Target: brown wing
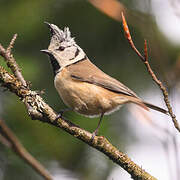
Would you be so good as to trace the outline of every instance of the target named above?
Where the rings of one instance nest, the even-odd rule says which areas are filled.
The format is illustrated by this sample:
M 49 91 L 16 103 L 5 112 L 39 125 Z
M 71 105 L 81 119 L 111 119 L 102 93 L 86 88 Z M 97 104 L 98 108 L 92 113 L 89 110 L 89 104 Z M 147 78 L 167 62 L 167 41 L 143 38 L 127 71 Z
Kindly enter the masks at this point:
M 139 101 L 135 100 L 137 101 L 134 100 L 134 102 L 141 106 L 145 109 L 148 110 L 147 107 L 148 107 L 157 111 L 161 112 L 165 114 L 168 114 L 168 112 L 162 108 L 161 108 L 149 103 L 141 101 L 136 94 L 124 85 L 117 80 L 109 76 L 103 72 L 93 64 L 87 59 L 86 60 L 80 61 L 67 67 L 67 68 L 71 74 L 71 77 L 76 80 L 93 84 L 97 85 L 114 92 L 124 94 L 139 99 Z
M 124 85 L 117 80 L 109 76 L 103 72 L 97 67 L 87 59 L 86 60 L 80 61 L 67 67 L 71 74 L 71 77 L 76 80 L 78 80 L 84 82 L 91 83 L 109 90 L 114 92 L 124 94 L 130 96 L 137 97 L 137 95 L 132 91 Z

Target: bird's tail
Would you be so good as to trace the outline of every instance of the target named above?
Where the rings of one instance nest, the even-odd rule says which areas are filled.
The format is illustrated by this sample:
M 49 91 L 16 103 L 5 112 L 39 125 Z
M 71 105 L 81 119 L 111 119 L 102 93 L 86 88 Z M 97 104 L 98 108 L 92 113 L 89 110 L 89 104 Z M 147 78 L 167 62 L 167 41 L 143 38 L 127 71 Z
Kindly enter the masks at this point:
M 134 103 L 138 105 L 144 109 L 148 111 L 149 111 L 149 108 L 160 112 L 164 114 L 169 115 L 169 112 L 166 110 L 162 108 L 149 103 L 143 101 L 139 98 L 135 97 L 128 97 L 129 102 L 130 102 Z
M 146 102 L 143 102 L 145 105 L 151 109 L 158 111 L 164 114 L 169 115 L 168 111 L 162 108 Z

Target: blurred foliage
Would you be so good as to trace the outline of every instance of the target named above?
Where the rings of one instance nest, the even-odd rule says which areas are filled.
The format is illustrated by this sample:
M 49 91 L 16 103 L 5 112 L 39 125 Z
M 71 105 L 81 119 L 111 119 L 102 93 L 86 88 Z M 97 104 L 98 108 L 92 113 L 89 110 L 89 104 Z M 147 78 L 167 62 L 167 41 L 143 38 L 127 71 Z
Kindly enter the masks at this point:
M 47 102 L 51 106 L 57 111 L 65 107 L 54 88 L 53 81 L 53 75 L 47 57 L 43 54 L 41 54 L 40 49 L 46 49 L 49 43 L 49 30 L 43 22 L 46 21 L 57 25 L 62 28 L 68 26 L 80 47 L 84 49 L 91 61 L 107 73 L 118 79 L 143 96 L 148 88 L 155 87 L 141 62 L 131 49 L 125 38 L 121 25 L 96 9 L 86 1 L 82 0 L 33 0 L 29 1 L 17 0 L 0 0 L 0 44 L 7 46 L 14 33 L 18 33 L 18 35 L 13 52 L 16 59 L 22 69 L 23 74 L 26 80 L 32 83 L 32 89 L 37 90 L 44 90 L 45 94 L 42 95 Z M 0 90 L 0 108 L 1 118 L 3 118 L 29 152 L 54 173 L 50 166 L 50 161 L 57 161 L 60 167 L 71 170 L 79 179 L 88 180 L 94 179 L 95 180 L 106 179 L 114 165 L 108 159 L 98 152 L 64 132 L 47 124 L 37 121 L 32 121 L 28 116 L 24 106 L 15 96 L 8 92 Z M 151 16 L 134 10 L 134 3 L 127 1 L 123 1 L 132 13 L 129 17 L 129 25 L 138 48 L 143 49 L 143 38 L 147 38 L 149 42 L 153 68 L 162 75 L 169 67 L 174 65 L 179 49 L 171 45 L 158 30 Z M 100 129 L 100 134 L 106 136 L 114 144 L 122 150 L 126 150 L 126 145 L 133 142 L 135 138 L 128 126 L 127 120 L 125 115 L 127 111 L 125 107 L 114 115 L 108 116 L 104 118 L 102 125 Z M 12 152 L 0 144 L 0 171 L 2 179 L 6 180 L 23 179 L 42 179 L 34 171 Z M 67 118 L 80 126 L 92 132 L 97 125 L 98 119 L 92 119 L 86 118 L 72 112 L 65 115 Z M 0 56 L 0 64 L 6 66 Z M 160 76 L 164 80 L 168 77 Z

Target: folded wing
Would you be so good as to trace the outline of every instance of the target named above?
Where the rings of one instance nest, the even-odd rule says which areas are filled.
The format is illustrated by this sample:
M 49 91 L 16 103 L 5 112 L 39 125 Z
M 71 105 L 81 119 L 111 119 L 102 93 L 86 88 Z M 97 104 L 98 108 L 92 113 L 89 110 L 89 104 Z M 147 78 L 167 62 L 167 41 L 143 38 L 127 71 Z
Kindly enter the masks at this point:
M 124 94 L 130 96 L 137 97 L 137 95 L 127 87 L 121 83 L 117 80 L 111 77 L 106 74 L 93 64 L 87 59 L 74 64 L 73 64 L 68 67 L 71 73 L 71 77 L 75 80 L 79 80 L 80 81 L 90 83 L 104 88 L 114 92 Z

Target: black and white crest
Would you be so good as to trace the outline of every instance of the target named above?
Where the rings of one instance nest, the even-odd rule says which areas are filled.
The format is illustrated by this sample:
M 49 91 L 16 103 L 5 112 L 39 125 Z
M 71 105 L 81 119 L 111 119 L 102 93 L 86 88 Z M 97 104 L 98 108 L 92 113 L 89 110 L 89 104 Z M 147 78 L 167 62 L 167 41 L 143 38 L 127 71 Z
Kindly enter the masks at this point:
M 73 37 L 71 37 L 71 33 L 68 27 L 65 27 L 63 32 L 58 26 L 46 22 L 50 30 L 51 36 L 51 38 L 49 46 L 47 50 L 41 50 L 44 52 L 48 54 L 52 60 L 51 59 L 51 64 L 53 61 L 53 69 L 55 69 L 56 69 L 57 72 L 57 64 L 58 63 L 59 67 L 62 68 L 77 62 L 82 60 L 86 58 L 86 54 L 84 52 L 76 43 Z M 54 64 L 56 64 L 56 66 L 55 68 L 54 68 Z M 54 61 L 56 60 L 57 62 L 57 63 L 55 63 Z
M 51 35 L 51 40 L 50 44 L 66 42 L 69 46 L 71 46 L 75 44 L 74 38 L 71 37 L 71 33 L 68 27 L 66 27 L 65 26 L 64 31 L 60 29 L 59 28 L 59 27 L 53 24 L 47 23 L 46 21 L 46 23 L 49 27 Z

